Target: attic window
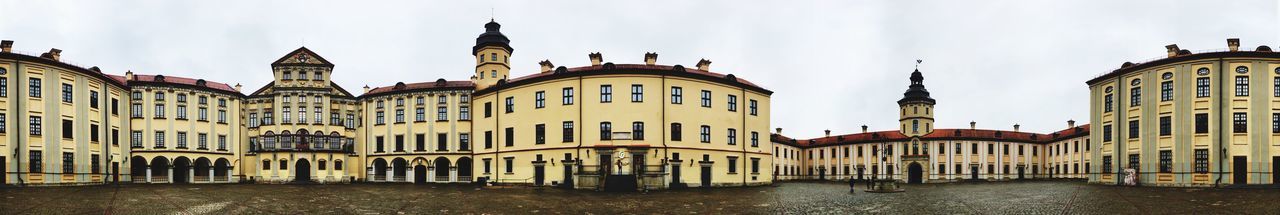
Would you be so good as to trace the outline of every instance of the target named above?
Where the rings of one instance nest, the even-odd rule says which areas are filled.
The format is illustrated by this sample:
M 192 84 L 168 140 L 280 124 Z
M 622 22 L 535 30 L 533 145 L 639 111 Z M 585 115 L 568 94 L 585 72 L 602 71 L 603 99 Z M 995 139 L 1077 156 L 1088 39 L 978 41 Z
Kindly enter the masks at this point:
M 402 82 L 397 82 L 394 86 L 393 88 L 396 89 L 402 89 L 406 87 L 406 85 Z
M 162 75 L 157 75 L 154 77 L 154 81 L 157 82 L 163 82 L 165 81 L 165 77 Z
M 206 86 L 206 81 L 202 79 L 198 80 L 196 82 L 197 87 L 198 86 Z
M 672 70 L 676 72 L 685 72 L 686 70 L 684 66 L 676 64 L 678 65 L 673 66 Z
M 554 73 L 563 73 L 567 72 L 567 68 L 564 66 L 560 66 L 555 69 Z
M 1032 134 L 1031 137 L 1032 140 L 1034 140 L 1038 139 L 1038 135 L 1034 134 Z
M 996 131 L 995 133 L 995 137 L 997 138 L 1001 138 L 1002 136 L 1002 132 L 1000 131 Z
M 872 135 L 872 139 L 879 139 L 880 137 L 881 136 L 877 133 L 873 133 Z
M 954 130 L 954 136 L 962 136 L 962 134 L 961 130 Z
M 730 81 L 736 81 L 736 76 L 732 74 L 729 74 L 725 76 L 725 80 L 726 79 Z
M 437 86 L 442 86 L 446 85 L 447 81 L 445 79 L 441 78 L 437 80 L 436 83 Z

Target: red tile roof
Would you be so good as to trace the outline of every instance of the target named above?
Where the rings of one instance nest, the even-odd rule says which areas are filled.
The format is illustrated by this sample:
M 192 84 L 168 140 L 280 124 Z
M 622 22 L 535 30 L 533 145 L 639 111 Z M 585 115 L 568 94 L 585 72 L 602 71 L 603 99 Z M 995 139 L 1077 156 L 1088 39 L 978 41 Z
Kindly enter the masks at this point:
M 470 81 L 444 81 L 442 79 L 432 82 L 405 83 L 401 82 L 394 85 L 374 88 L 360 97 L 373 96 L 398 92 L 404 92 L 417 90 L 446 89 L 466 89 L 473 90 L 475 87 L 474 83 Z
M 231 86 L 223 83 L 208 81 L 203 81 L 205 82 L 204 86 L 197 85 L 197 82 L 204 79 L 195 79 L 183 77 L 169 76 L 165 76 L 162 82 L 156 80 L 157 75 L 144 75 L 134 74 L 135 79 L 128 82 L 156 83 L 173 84 L 184 85 L 199 88 L 221 91 L 237 95 L 243 96 L 243 94 L 236 90 Z M 124 76 L 113 76 L 112 78 L 118 81 L 124 80 Z
M 614 69 L 648 70 L 665 71 L 669 71 L 673 70 L 675 66 L 669 65 L 626 64 L 614 64 Z M 696 68 L 691 68 L 685 67 L 685 73 L 700 75 L 712 78 L 723 79 L 729 75 L 700 70 Z M 507 83 L 517 83 L 541 77 L 554 75 L 558 73 L 553 71 L 551 72 L 542 72 L 520 77 L 509 79 Z M 603 65 L 587 66 L 570 68 L 566 68 L 568 73 L 581 72 L 605 70 L 605 66 Z M 751 82 L 735 76 L 734 79 L 737 83 L 743 84 L 752 88 L 763 90 L 767 93 L 773 93 Z
M 1031 143 L 1048 143 L 1083 136 L 1088 134 L 1089 125 L 1084 125 L 1066 129 L 1049 134 L 1044 134 L 998 130 L 976 129 L 935 129 L 932 133 L 922 136 L 921 139 L 926 141 L 937 140 L 955 140 L 959 139 L 1003 141 Z M 907 141 L 911 139 L 894 129 L 889 131 L 877 131 L 798 140 L 775 134 L 770 138 L 776 143 L 782 143 L 805 148 L 809 147 L 874 142 Z

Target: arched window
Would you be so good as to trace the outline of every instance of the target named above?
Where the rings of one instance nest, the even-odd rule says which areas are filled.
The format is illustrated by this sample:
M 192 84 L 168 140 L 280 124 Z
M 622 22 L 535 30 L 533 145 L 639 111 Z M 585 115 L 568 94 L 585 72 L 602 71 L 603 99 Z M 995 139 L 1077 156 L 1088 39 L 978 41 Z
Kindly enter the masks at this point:
M 343 170 L 343 161 L 341 160 L 334 160 L 334 170 Z

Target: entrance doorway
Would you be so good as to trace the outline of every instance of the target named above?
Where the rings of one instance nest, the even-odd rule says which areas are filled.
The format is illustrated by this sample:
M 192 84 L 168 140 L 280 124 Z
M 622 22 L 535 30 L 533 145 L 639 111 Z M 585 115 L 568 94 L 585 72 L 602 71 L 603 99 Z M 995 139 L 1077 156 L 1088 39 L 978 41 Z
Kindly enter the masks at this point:
M 294 182 L 311 182 L 311 170 L 310 163 L 305 159 L 299 159 L 294 167 L 296 172 Z
M 7 169 L 6 160 L 4 156 L 0 156 L 0 185 L 7 184 L 7 176 L 8 172 Z
M 1276 156 L 1275 158 L 1274 156 L 1271 163 L 1272 167 L 1272 183 L 1275 184 L 1280 184 L 1276 182 L 1280 182 L 1280 156 Z
M 191 169 L 191 162 L 189 158 L 183 157 L 178 157 L 174 162 L 173 174 L 172 178 L 174 179 L 173 183 L 188 183 L 190 182 L 189 178 Z
M 1025 167 L 1021 166 L 1018 166 L 1017 169 L 1018 179 L 1025 179 L 1024 172 Z
M 922 183 L 923 178 L 922 173 L 923 175 L 923 170 L 922 166 L 918 163 L 913 163 L 909 165 L 908 170 L 908 184 L 918 184 Z
M 1233 184 L 1240 185 L 1247 184 L 1247 156 L 1234 156 L 1232 166 L 1233 164 L 1233 172 L 1232 170 L 1233 178 Z
M 866 170 L 862 167 L 858 167 L 857 170 L 857 179 L 860 180 L 864 180 L 864 170 Z
M 119 169 L 119 162 L 114 162 L 113 161 L 111 170 L 112 174 L 112 182 L 114 183 L 118 183 L 119 181 L 120 174 Z M 4 183 L 2 174 L 0 174 L 0 184 Z M 0 166 L 3 166 L 3 162 L 4 161 L 0 161 Z M 0 160 L 2 160 L 2 158 L 0 158 Z
M 712 177 L 711 166 L 709 165 L 703 165 L 701 168 L 701 186 L 704 187 L 710 187 L 711 185 Z
M 681 162 L 672 162 L 671 166 L 672 170 L 672 180 L 671 178 L 672 187 L 678 187 L 682 185 L 681 179 L 682 175 L 681 166 Z
M 819 170 L 819 180 L 825 180 L 825 176 L 826 172 L 827 172 L 825 167 L 821 167 L 817 170 Z
M 545 177 L 545 166 L 537 165 L 535 165 L 534 170 L 534 183 L 536 186 L 540 186 L 544 185 Z
M 971 175 L 971 179 L 975 180 L 979 179 L 979 169 L 978 165 L 971 165 L 971 169 L 970 173 Z
M 417 184 L 424 184 L 426 183 L 427 175 L 427 168 L 425 165 L 419 164 L 418 165 L 414 167 L 414 182 Z
M 564 187 L 573 188 L 574 186 L 573 171 L 573 166 L 571 165 L 563 165 L 563 185 Z M 570 160 L 566 160 L 564 161 L 568 161 Z

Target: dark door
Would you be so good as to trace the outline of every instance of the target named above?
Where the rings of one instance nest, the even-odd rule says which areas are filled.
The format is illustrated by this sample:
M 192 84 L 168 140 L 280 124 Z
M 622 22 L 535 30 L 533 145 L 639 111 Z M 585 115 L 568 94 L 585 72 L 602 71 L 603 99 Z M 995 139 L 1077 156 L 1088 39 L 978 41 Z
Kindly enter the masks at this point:
M 310 165 L 308 161 L 304 159 L 298 161 L 295 167 L 296 174 L 295 175 L 295 182 L 307 182 L 311 180 L 311 174 L 310 169 L 311 171 Z
M 1018 179 L 1023 179 L 1025 178 L 1024 173 L 1024 167 L 1019 166 L 1017 169 Z
M 864 180 L 864 168 L 858 168 L 857 171 L 857 179 L 860 180 Z
M 1242 185 L 1247 183 L 1247 157 L 1243 156 L 1235 156 L 1233 159 L 1233 184 Z
M 911 184 L 918 184 L 922 183 L 922 176 L 923 170 L 920 164 L 916 163 L 913 163 L 909 165 L 908 170 L 908 183 Z
M 414 167 L 414 180 L 416 184 L 424 184 L 426 183 L 427 175 L 427 169 L 425 165 L 420 164 Z
M 1280 182 L 1280 156 L 1276 156 L 1278 157 L 1273 157 L 1273 160 L 1271 164 L 1272 166 L 1272 174 L 1273 184 L 1280 184 L 1276 182 Z
M 573 171 L 573 166 L 569 165 L 563 165 L 564 179 L 563 178 L 564 184 L 564 186 L 567 187 L 571 188 L 574 186 Z
M 119 169 L 119 164 L 118 162 L 114 162 L 113 161 L 111 170 L 112 174 L 112 182 L 119 182 L 119 178 L 120 174 Z M 0 180 L 0 184 L 3 184 L 2 180 Z M 3 164 L 1 163 L 0 163 L 1 166 Z
M 711 169 L 713 169 L 709 166 L 704 166 L 702 167 L 701 168 L 701 186 L 704 187 L 710 187 L 712 179 L 711 181 L 712 174 Z
M 680 165 L 672 164 L 672 178 L 671 180 L 673 184 L 681 184 L 681 167 Z
M 0 185 L 8 184 L 7 183 L 7 164 L 4 156 L 0 156 Z
M 545 167 L 543 166 L 535 166 L 534 169 L 535 176 L 534 179 L 534 184 L 538 186 L 542 186 L 544 184 L 545 174 Z
M 819 179 L 821 180 L 825 180 L 825 176 L 826 170 L 825 168 L 819 168 Z
M 976 166 L 971 166 L 971 179 L 978 179 L 979 171 L 979 167 L 975 165 Z

